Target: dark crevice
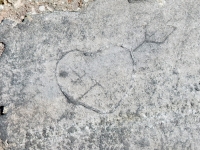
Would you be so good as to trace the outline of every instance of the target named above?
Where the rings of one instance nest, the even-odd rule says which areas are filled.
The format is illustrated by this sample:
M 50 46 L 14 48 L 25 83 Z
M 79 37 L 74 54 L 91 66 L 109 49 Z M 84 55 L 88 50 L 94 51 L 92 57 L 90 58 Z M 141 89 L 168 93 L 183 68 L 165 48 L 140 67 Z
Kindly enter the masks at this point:
M 4 106 L 0 106 L 0 115 L 5 115 L 4 110 Z

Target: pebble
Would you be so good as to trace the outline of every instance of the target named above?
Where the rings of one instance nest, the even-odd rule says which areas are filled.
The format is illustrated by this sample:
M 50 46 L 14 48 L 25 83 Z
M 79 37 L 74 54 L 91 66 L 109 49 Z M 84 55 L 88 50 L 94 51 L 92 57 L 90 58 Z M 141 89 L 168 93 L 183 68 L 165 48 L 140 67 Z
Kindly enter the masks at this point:
M 4 6 L 2 5 L 0 5 L 0 10 L 3 10 L 4 8 Z
M 45 9 L 46 11 L 45 6 L 39 6 L 39 10 L 41 11 L 45 11 Z

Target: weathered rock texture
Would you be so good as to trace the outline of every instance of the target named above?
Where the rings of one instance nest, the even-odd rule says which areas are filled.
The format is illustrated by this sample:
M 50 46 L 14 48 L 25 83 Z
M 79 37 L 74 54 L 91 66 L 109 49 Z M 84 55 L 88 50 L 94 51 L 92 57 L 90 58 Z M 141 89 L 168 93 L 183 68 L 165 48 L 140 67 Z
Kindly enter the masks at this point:
M 0 56 L 1 56 L 5 48 L 5 45 L 2 43 L 0 43 Z
M 0 22 L 4 19 L 8 19 L 8 18 L 17 22 L 21 22 L 24 21 L 25 18 L 31 19 L 30 15 L 32 14 L 36 14 L 48 12 L 59 11 L 78 11 L 82 8 L 84 8 L 91 2 L 94 0 L 0 0 Z
M 0 144 L 2 148 L 13 150 L 30 150 L 37 149 L 54 150 L 58 149 L 71 150 L 138 150 L 167 149 L 180 150 L 185 149 L 198 150 L 200 139 L 200 111 L 200 69 L 199 42 L 200 36 L 199 25 L 200 21 L 199 17 L 200 1 L 196 0 L 185 1 L 163 0 L 157 1 L 153 0 L 139 1 L 117 0 L 98 0 L 90 4 L 88 8 L 81 12 L 58 12 L 31 16 L 32 20 L 25 19 L 23 23 L 16 24 L 7 20 L 3 21 L 0 25 L 0 42 L 5 43 L 5 49 L 0 58 L 0 104 L 7 111 L 6 115 L 0 115 Z

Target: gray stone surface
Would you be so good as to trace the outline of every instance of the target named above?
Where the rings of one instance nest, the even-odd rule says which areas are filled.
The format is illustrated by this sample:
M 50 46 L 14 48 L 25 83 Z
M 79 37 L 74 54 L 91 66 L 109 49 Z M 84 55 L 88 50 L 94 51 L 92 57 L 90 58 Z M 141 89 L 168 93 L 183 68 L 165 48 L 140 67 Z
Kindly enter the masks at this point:
M 199 27 L 200 20 L 199 16 L 200 1 L 196 0 L 185 1 L 163 0 L 151 0 L 132 2 L 124 0 L 96 0 L 87 9 L 80 12 L 57 12 L 32 16 L 32 21 L 25 19 L 23 23 L 19 24 L 6 20 L 0 24 L 0 42 L 5 43 L 5 49 L 0 58 L 0 106 L 4 106 L 5 115 L 0 115 L 0 149 L 19 150 L 31 150 L 35 149 L 54 150 L 85 150 L 89 149 L 100 150 L 152 150 L 169 149 L 180 150 L 185 149 L 198 150 L 200 139 L 199 115 L 200 101 L 200 73 L 199 40 L 200 36 Z
M 131 52 L 120 47 L 112 47 L 107 50 L 99 50 L 96 52 L 82 52 L 77 50 L 69 52 L 57 62 L 57 80 L 59 88 L 68 100 L 68 101 L 77 105 L 81 105 L 86 108 L 94 111 L 98 113 L 112 113 L 120 104 L 126 95 L 127 91 L 129 91 L 131 85 L 133 66 L 132 61 Z

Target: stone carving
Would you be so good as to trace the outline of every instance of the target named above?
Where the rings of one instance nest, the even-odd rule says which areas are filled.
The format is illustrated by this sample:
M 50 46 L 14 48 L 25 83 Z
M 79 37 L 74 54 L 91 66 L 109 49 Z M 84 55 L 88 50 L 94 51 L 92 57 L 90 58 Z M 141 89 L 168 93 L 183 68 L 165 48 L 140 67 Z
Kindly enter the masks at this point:
M 154 25 L 152 25 L 147 28 L 146 37 L 146 42 L 151 43 L 161 44 L 165 42 L 168 38 L 174 31 L 175 29 L 176 31 L 176 28 L 172 26 L 169 26 L 163 25 L 157 28 L 156 29 Z
M 128 89 L 130 88 L 133 68 L 132 59 L 129 51 L 119 47 L 113 47 L 106 50 L 100 50 L 96 52 L 83 52 L 76 50 L 68 53 L 60 59 L 57 65 L 57 78 L 58 84 L 62 92 L 66 97 L 68 101 L 77 105 L 81 105 L 86 108 L 90 109 L 98 113 L 110 113 L 114 111 L 120 104 L 120 102 L 124 99 Z
M 138 2 L 145 1 L 147 0 L 128 0 L 129 3 L 133 3 Z

